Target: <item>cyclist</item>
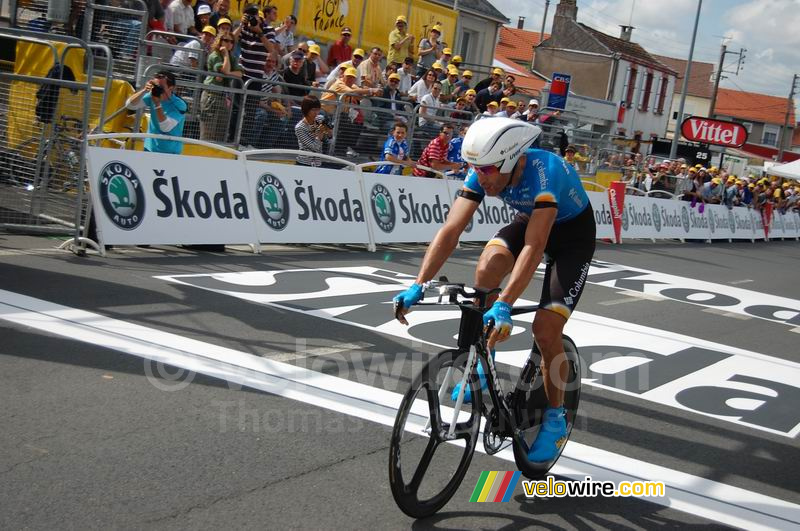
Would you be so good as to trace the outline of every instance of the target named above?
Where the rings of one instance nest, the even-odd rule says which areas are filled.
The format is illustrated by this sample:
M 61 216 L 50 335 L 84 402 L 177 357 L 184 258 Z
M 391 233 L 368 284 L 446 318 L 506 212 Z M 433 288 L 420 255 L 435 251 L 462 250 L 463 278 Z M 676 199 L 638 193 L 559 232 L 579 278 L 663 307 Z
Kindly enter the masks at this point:
M 564 391 L 568 370 L 562 344 L 562 331 L 582 292 L 595 247 L 595 222 L 592 208 L 575 169 L 554 153 L 531 147 L 542 132 L 538 126 L 507 118 L 494 118 L 469 129 L 462 143 L 462 157 L 470 166 L 463 188 L 458 193 L 446 221 L 429 246 L 414 284 L 394 298 L 395 314 L 401 323 L 408 324 L 404 315 L 422 298 L 422 284 L 434 277 L 455 248 L 460 236 L 485 196 L 498 196 L 518 212 L 510 224 L 500 229 L 486 245 L 478 261 L 475 276 L 475 287 L 491 290 L 498 287 L 504 278 L 510 274 L 509 281 L 483 318 L 486 326 L 494 326 L 487 342 L 493 357 L 495 344 L 508 338 L 513 326 L 510 314 L 514 303 L 526 289 L 546 252 L 546 268 L 540 306 L 533 323 L 533 334 L 542 356 L 542 374 L 548 401 L 541 428 L 527 457 L 533 462 L 547 462 L 553 460 L 566 439 Z M 478 368 L 482 389 L 487 385 L 480 363 Z M 467 388 L 464 399 L 470 399 Z M 458 386 L 452 395 L 457 396 Z

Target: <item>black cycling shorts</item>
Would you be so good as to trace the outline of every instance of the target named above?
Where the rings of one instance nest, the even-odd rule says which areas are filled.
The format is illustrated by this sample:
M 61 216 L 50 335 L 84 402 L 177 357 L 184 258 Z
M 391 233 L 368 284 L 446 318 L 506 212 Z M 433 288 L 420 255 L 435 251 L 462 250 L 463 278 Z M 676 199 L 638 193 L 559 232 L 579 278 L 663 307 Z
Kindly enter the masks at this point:
M 542 293 L 539 304 L 540 308 L 551 310 L 568 319 L 576 307 L 583 290 L 595 248 L 596 226 L 592 208 L 590 204 L 586 209 L 573 219 L 553 225 L 545 250 L 546 258 L 546 268 Z M 501 245 L 510 250 L 516 260 L 523 249 L 529 217 L 523 214 L 517 214 L 512 222 L 499 230 L 486 246 Z

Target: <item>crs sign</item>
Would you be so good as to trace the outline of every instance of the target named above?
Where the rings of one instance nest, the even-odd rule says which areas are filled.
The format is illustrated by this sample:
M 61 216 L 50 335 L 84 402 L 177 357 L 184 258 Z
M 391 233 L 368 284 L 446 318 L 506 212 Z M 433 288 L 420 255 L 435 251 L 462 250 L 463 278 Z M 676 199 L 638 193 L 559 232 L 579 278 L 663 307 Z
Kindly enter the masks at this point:
M 747 130 L 743 125 L 732 122 L 700 117 L 689 117 L 682 122 L 681 129 L 681 133 L 683 137 L 690 141 L 727 147 L 738 148 L 742 146 L 746 143 L 748 134 Z

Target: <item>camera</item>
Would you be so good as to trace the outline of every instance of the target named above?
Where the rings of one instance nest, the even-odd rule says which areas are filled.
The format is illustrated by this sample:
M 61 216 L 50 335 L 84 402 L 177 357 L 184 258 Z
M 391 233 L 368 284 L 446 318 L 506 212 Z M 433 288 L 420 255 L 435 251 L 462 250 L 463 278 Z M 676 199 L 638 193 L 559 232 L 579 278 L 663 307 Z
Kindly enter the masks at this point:
M 247 23 L 250 27 L 254 27 L 259 25 L 259 19 L 257 15 L 246 14 L 244 17 Z
M 159 85 L 154 85 L 151 89 L 151 95 L 154 97 L 161 97 L 164 93 L 164 89 Z
M 324 127 L 330 130 L 335 129 L 329 117 L 322 114 L 318 114 L 315 119 L 315 123 L 320 126 Z

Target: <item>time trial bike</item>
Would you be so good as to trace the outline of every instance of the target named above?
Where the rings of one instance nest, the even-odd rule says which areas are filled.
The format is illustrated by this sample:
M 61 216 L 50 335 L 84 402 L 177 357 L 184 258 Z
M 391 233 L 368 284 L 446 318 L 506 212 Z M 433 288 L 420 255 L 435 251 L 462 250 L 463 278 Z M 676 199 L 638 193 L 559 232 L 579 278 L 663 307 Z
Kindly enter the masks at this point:
M 449 282 L 443 277 L 438 281 L 427 283 L 425 291 L 438 290 L 437 302 L 419 302 L 419 306 L 457 306 L 461 313 L 456 349 L 443 350 L 426 363 L 412 379 L 410 387 L 403 398 L 396 417 L 390 442 L 389 473 L 391 490 L 398 507 L 409 516 L 419 518 L 430 516 L 443 507 L 457 491 L 468 469 L 481 432 L 485 451 L 490 456 L 512 445 L 516 467 L 529 479 L 542 479 L 561 455 L 566 441 L 552 462 L 536 463 L 528 460 L 528 452 L 540 428 L 547 402 L 540 366 L 541 356 L 535 343 L 514 389 L 505 394 L 493 359 L 487 349 L 487 337 L 482 318 L 487 309 L 487 302 L 499 289 L 489 291 Z M 565 390 L 565 407 L 568 439 L 575 423 L 581 392 L 580 364 L 577 347 L 569 337 L 563 335 L 563 345 L 569 369 Z M 536 312 L 538 305 L 514 307 L 511 315 Z M 486 388 L 483 392 L 477 367 L 478 359 L 485 370 Z M 468 387 L 472 400 L 465 400 L 465 391 Z M 484 393 L 488 394 L 488 406 L 484 401 Z

